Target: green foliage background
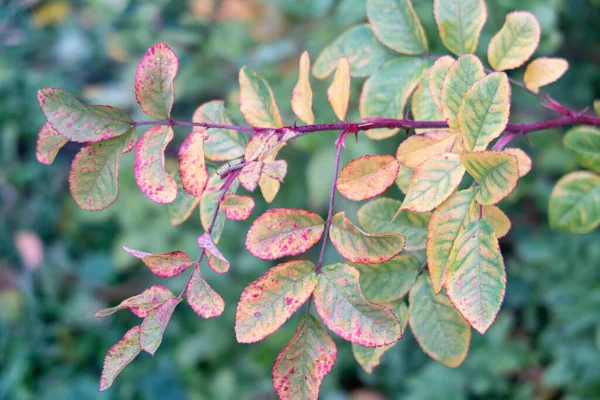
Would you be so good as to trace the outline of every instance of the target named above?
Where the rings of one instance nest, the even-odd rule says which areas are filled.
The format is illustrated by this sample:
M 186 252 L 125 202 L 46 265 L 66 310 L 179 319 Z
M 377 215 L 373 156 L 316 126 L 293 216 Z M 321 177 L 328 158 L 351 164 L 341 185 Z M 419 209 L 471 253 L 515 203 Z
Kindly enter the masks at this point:
M 0 399 L 273 399 L 270 371 L 273 360 L 291 336 L 299 320 L 297 315 L 275 334 L 255 345 L 236 344 L 233 328 L 236 303 L 244 286 L 262 274 L 271 264 L 252 257 L 242 246 L 250 222 L 227 223 L 221 246 L 233 266 L 227 275 L 206 277 L 227 302 L 225 313 L 218 319 L 201 320 L 185 304 L 179 307 L 167 330 L 163 344 L 154 358 L 142 355 L 120 375 L 111 391 L 96 393 L 102 361 L 107 350 L 136 322 L 135 317 L 125 311 L 103 321 L 92 316 L 96 310 L 116 303 L 159 281 L 142 264 L 119 249 L 121 245 L 157 252 L 179 249 L 197 255 L 196 239 L 201 230 L 197 214 L 181 227 L 170 226 L 167 210 L 144 197 L 134 183 L 132 153 L 125 156 L 121 172 L 119 201 L 105 211 L 92 213 L 79 210 L 68 193 L 68 167 L 79 146 L 68 143 L 51 167 L 41 166 L 35 158 L 35 138 L 44 120 L 35 98 L 38 87 L 62 87 L 91 104 L 110 104 L 130 110 L 138 120 L 145 118 L 135 104 L 133 89 L 134 70 L 146 49 L 159 40 L 169 44 L 180 57 L 180 70 L 176 83 L 175 119 L 189 119 L 197 105 L 218 98 L 225 99 L 237 122 L 243 122 L 237 107 L 237 70 L 247 64 L 270 80 L 286 123 L 294 121 L 288 98 L 297 78 L 297 60 L 305 48 L 315 60 L 319 51 L 342 31 L 364 20 L 365 0 L 178 0 L 174 1 L 110 0 L 67 1 L 7 0 L 0 2 Z M 600 399 L 600 231 L 578 237 L 549 231 L 546 212 L 550 192 L 558 177 L 577 168 L 575 161 L 561 146 L 562 131 L 544 131 L 530 135 L 531 145 L 522 138 L 516 143 L 533 156 L 534 169 L 502 205 L 513 221 L 513 230 L 501 243 L 508 270 L 508 292 L 499 318 L 485 337 L 475 333 L 468 359 L 457 369 L 446 368 L 427 358 L 409 333 L 383 357 L 383 365 L 367 376 L 353 360 L 349 344 L 338 341 L 339 355 L 335 368 L 323 383 L 323 399 Z M 488 41 L 503 23 L 505 14 L 516 9 L 532 11 L 540 21 L 544 35 L 536 55 L 559 55 L 570 61 L 568 74 L 547 90 L 560 101 L 580 110 L 600 96 L 600 2 L 596 0 L 487 0 L 489 17 L 477 53 L 484 55 Z M 325 214 L 334 150 L 332 134 L 321 133 L 298 140 L 281 152 L 290 171 L 273 206 L 303 207 Z M 44 243 L 45 257 L 40 268 L 26 269 L 14 244 L 16 231 L 34 231 Z M 550 117 L 533 96 L 514 88 L 512 119 L 524 122 Z M 433 18 L 431 0 L 413 1 L 427 33 L 432 55 L 445 53 Z M 371 142 L 364 138 L 348 146 L 343 162 L 362 154 L 389 153 L 399 142 L 402 134 L 382 142 Z M 313 80 L 316 121 L 325 123 L 334 119 L 325 97 L 327 82 Z M 358 120 L 357 100 L 362 80 L 353 80 L 350 120 Z M 359 205 L 341 199 L 338 204 L 353 216 Z M 166 282 L 177 293 L 184 283 L 183 275 Z M 258 196 L 252 219 L 268 208 Z M 175 141 L 182 143 L 187 131 L 178 128 Z M 398 198 L 402 194 L 394 186 L 387 195 Z M 520 80 L 522 71 L 510 75 Z M 175 156 L 176 145 L 167 150 Z M 335 261 L 334 250 L 326 256 Z

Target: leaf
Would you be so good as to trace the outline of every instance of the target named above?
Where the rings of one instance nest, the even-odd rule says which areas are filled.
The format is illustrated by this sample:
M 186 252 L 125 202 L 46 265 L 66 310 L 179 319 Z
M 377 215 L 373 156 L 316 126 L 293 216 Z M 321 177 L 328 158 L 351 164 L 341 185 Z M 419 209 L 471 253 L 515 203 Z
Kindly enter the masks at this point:
M 436 208 L 431 217 L 427 237 L 427 262 L 433 288 L 435 293 L 439 293 L 446 281 L 448 267 L 450 263 L 450 255 L 457 244 L 457 240 L 459 236 L 469 223 L 477 210 L 475 199 L 476 191 L 474 187 L 469 189 L 456 192 Z
M 301 56 L 300 60 L 299 75 L 298 81 L 291 94 L 291 103 L 292 109 L 298 118 L 308 124 L 314 124 L 314 115 L 312 109 L 312 102 L 313 94 L 309 79 L 310 64 L 310 60 L 308 52 L 304 51 Z
M 405 105 L 409 97 L 420 81 L 427 68 L 427 62 L 421 58 L 404 56 L 398 56 L 384 64 L 369 77 L 363 86 L 359 106 L 361 118 L 403 118 Z M 370 139 L 382 139 L 394 135 L 399 129 L 374 129 L 366 132 Z
M 188 303 L 195 313 L 205 319 L 220 316 L 224 310 L 225 305 L 223 300 L 219 294 L 213 290 L 203 278 L 199 268 L 194 268 L 191 279 L 186 290 L 186 298 Z
M 497 203 L 509 195 L 515 188 L 518 180 L 519 174 L 518 166 L 516 157 L 506 153 L 491 151 L 481 151 L 461 155 L 460 160 L 470 175 L 479 183 L 476 198 L 479 203 L 485 205 L 492 205 Z
M 258 183 L 262 193 L 263 197 L 267 203 L 271 203 L 276 196 L 280 188 L 280 182 L 276 179 L 270 177 L 263 173 L 260 178 Z
M 600 225 L 600 176 L 590 172 L 584 171 L 577 171 L 569 174 L 560 179 L 555 186 L 550 197 L 549 210 L 549 221 L 552 228 L 561 230 L 572 233 L 585 233 L 593 230 Z
M 435 360 L 449 367 L 458 367 L 466 357 L 470 346 L 471 330 L 469 324 L 453 306 L 447 296 L 443 293 L 436 295 L 432 289 L 431 283 L 426 276 L 421 276 L 410 292 L 409 301 L 409 323 L 415 338 L 425 353 Z
M 151 310 L 155 308 L 169 299 L 175 297 L 169 289 L 161 285 L 154 285 L 145 290 L 140 294 L 129 298 L 121 302 L 118 306 L 110 308 L 103 309 L 96 312 L 95 317 L 106 317 L 120 310 L 127 308 L 135 315 L 141 318 L 145 318 Z
M 522 177 L 528 174 L 532 167 L 532 160 L 522 149 L 518 148 L 506 148 L 503 152 L 513 156 L 517 158 L 518 167 L 519 171 L 519 177 Z
M 579 164 L 585 168 L 592 170 L 596 172 L 600 172 L 600 129 L 593 127 L 578 126 L 568 131 L 563 140 L 564 146 L 575 155 L 575 157 Z
M 224 182 L 219 175 L 220 171 L 216 171 L 210 178 L 205 191 L 200 202 L 200 218 L 202 226 L 206 232 L 209 228 L 215 211 L 217 206 L 217 202 L 220 196 L 222 187 Z M 216 244 L 218 242 L 224 227 L 225 220 L 225 216 L 222 210 L 219 210 L 212 232 L 212 237 Z M 238 180 L 235 180 L 230 186 L 227 193 L 235 193 L 239 185 Z
M 450 66 L 456 61 L 450 56 L 446 55 L 441 57 L 436 60 L 429 70 L 428 81 L 429 90 L 433 101 L 441 112 L 443 108 L 441 97 L 442 88 L 444 81 Z
M 126 366 L 134 360 L 141 351 L 140 340 L 140 334 L 141 326 L 136 326 L 125 333 L 123 338 L 113 346 L 109 350 L 105 358 L 101 377 L 99 391 L 107 390 L 112 384 L 114 380 Z
M 160 42 L 150 48 L 143 57 L 138 66 L 135 77 L 135 88 L 136 100 L 144 112 L 153 117 L 160 119 L 169 119 L 174 99 L 174 81 L 178 68 L 178 59 L 174 52 L 166 45 Z
M 502 133 L 507 125 L 510 112 L 510 87 L 506 73 L 491 73 L 475 82 L 465 93 L 458 112 L 458 119 L 459 131 L 466 149 L 472 151 L 485 150 L 488 144 Z
M 201 197 L 192 196 L 182 188 L 180 175 L 175 173 L 174 178 L 177 184 L 178 189 L 176 199 L 167 205 L 167 210 L 169 214 L 170 220 L 173 226 L 176 226 L 186 221 L 200 202 Z
M 254 207 L 255 203 L 252 197 L 232 194 L 228 194 L 222 199 L 221 206 L 226 217 L 230 220 L 239 221 L 247 219 L 250 215 Z
M 257 127 L 261 127 L 278 128 L 283 126 L 280 114 L 271 88 L 265 79 L 247 67 L 242 67 L 239 73 L 240 95 L 240 110 L 247 122 L 251 125 Z
M 262 171 L 264 164 L 262 161 L 251 161 L 246 163 L 242 168 L 238 177 L 238 179 L 243 188 L 252 193 L 256 188 L 258 184 Z
M 330 238 L 334 246 L 343 257 L 353 262 L 365 264 L 381 263 L 389 260 L 398 254 L 403 250 L 405 243 L 405 237 L 395 233 L 388 233 L 368 234 L 357 227 L 346 217 L 345 212 L 340 212 L 332 218 L 330 230 Z
M 256 219 L 248 232 L 246 243 L 246 247 L 250 253 L 261 259 L 268 260 L 273 260 L 281 257 L 298 255 L 304 253 L 318 242 L 324 232 L 324 220 L 317 214 L 304 210 L 279 208 L 268 210 Z
M 442 41 L 447 49 L 458 56 L 469 53 L 474 53 L 477 47 L 481 31 L 487 19 L 487 10 L 484 0 L 434 0 L 434 13 Z
M 461 165 L 459 155 L 449 153 L 445 153 L 440 155 L 432 157 L 420 165 L 415 169 L 411 178 L 409 190 L 402 204 L 401 210 L 406 209 L 416 212 L 423 212 L 430 211 L 435 208 L 450 196 L 459 185 L 466 169 Z
M 367 16 L 375 34 L 382 43 L 394 50 L 400 53 L 411 55 L 423 54 L 428 52 L 428 46 L 426 36 L 420 21 L 415 12 L 410 0 L 367 0 Z
M 401 211 L 394 219 L 394 216 L 401 205 L 401 201 L 389 198 L 382 197 L 373 200 L 361 206 L 357 213 L 359 224 L 365 231 L 372 234 L 377 233 L 391 232 L 405 236 L 406 239 L 405 250 L 410 251 L 420 250 L 425 248 L 428 225 L 431 213 L 417 213 L 406 210 Z
M 185 191 L 190 194 L 198 197 L 202 195 L 208 183 L 208 173 L 205 161 L 204 148 L 204 143 L 207 136 L 205 132 L 197 130 L 189 134 L 181 146 L 179 153 L 179 172 L 181 179 L 182 185 Z
M 268 176 L 271 178 L 275 179 L 280 182 L 283 182 L 285 177 L 287 173 L 287 163 L 284 159 L 271 162 L 265 162 L 262 170 L 263 174 Z
M 281 141 L 281 136 L 277 134 L 273 129 L 264 133 L 254 134 L 246 146 L 245 159 L 247 161 L 267 161 L 267 157 L 269 161 L 273 161 L 275 156 L 280 149 L 286 144 Z M 270 157 L 274 158 L 270 159 Z
M 524 82 L 527 88 L 534 93 L 538 93 L 540 87 L 545 86 L 558 80 L 567 70 L 569 66 L 568 62 L 564 59 L 560 58 L 555 58 L 541 57 L 529 63 L 524 74 Z
M 465 94 L 470 87 L 478 80 L 485 76 L 483 65 L 477 57 L 473 55 L 465 55 L 460 57 L 450 65 L 448 69 L 442 85 L 440 97 L 441 100 L 442 110 L 449 127 L 459 132 L 461 128 L 459 124 L 459 110 Z
M 493 228 L 495 234 L 498 239 L 504 237 L 509 231 L 511 227 L 511 222 L 504 212 L 496 206 L 484 206 L 482 209 L 483 219 L 487 220 Z
M 67 92 L 61 89 L 49 88 L 43 88 L 38 91 L 38 102 L 47 120 L 58 133 L 72 141 L 79 142 L 95 142 L 102 141 L 126 134 L 132 129 L 133 120 L 127 113 L 117 108 L 102 105 L 90 106 L 84 105 Z
M 400 166 L 397 181 L 396 179 L 396 184 L 403 194 L 407 194 L 409 187 L 411 178 L 413 173 L 413 169 L 404 166 Z
M 317 319 L 310 315 L 304 315 L 290 342 L 285 347 L 275 360 L 272 371 L 274 389 L 281 400 L 317 400 L 322 381 L 332 368 L 337 356 L 336 345 Z
M 359 201 L 368 199 L 376 196 L 382 193 L 389 187 L 394 184 L 398 174 L 399 164 L 395 158 L 389 155 L 378 155 L 376 156 L 366 155 L 351 161 L 342 168 L 340 175 L 336 183 L 337 190 L 345 197 L 354 201 Z
M 593 105 L 594 110 L 597 116 L 600 116 L 600 100 L 594 100 Z
M 535 16 L 528 12 L 517 11 L 509 13 L 502 28 L 491 40 L 488 47 L 488 60 L 493 69 L 500 71 L 508 70 L 517 68 L 524 64 L 532 55 L 535 51 L 539 42 L 541 31 L 540 26 Z
M 444 115 L 435 103 L 432 97 L 429 85 L 429 77 L 430 73 L 425 73 L 413 94 L 411 100 L 411 109 L 414 120 L 429 121 L 444 121 Z M 428 131 L 430 129 L 415 129 L 416 134 L 421 134 Z
M 220 274 L 228 271 L 230 267 L 230 263 L 228 261 L 219 250 L 210 235 L 206 232 L 199 236 L 198 241 L 198 246 L 202 248 L 207 256 L 208 264 L 211 269 L 215 272 Z
M 160 277 L 172 277 L 180 274 L 194 263 L 183 251 L 176 251 L 167 253 L 155 254 L 147 253 L 135 250 L 122 246 L 123 249 L 130 254 L 139 259 L 149 268 L 152 273 Z
M 128 145 L 132 132 L 122 136 L 96 143 L 91 143 L 82 148 L 74 158 L 69 175 L 69 187 L 73 198 L 80 208 L 87 210 L 102 210 L 114 202 L 118 196 L 118 177 L 121 158 Z
M 243 156 L 245 152 L 246 139 L 242 133 L 234 130 L 217 128 L 211 128 L 208 132 L 208 138 L 204 144 L 205 155 L 207 159 L 214 161 L 228 161 Z M 204 104 L 197 108 L 192 118 L 192 122 L 197 122 L 229 125 L 233 124 L 226 114 L 223 101 L 216 100 Z M 193 131 L 206 131 L 206 128 L 194 127 Z
M 46 122 L 39 132 L 36 144 L 36 157 L 40 163 L 48 165 L 52 164 L 58 152 L 69 140 L 69 139 L 61 135 L 54 129 L 50 123 Z
M 339 263 L 324 266 L 313 296 L 316 310 L 327 327 L 342 338 L 353 343 L 368 347 L 375 347 L 394 343 L 401 338 L 402 332 L 399 320 L 390 309 L 367 301 L 362 295 L 359 284 L 359 272 L 354 268 L 346 264 Z
M 411 168 L 416 168 L 429 158 L 451 152 L 455 144 L 457 137 L 456 133 L 448 130 L 434 130 L 418 135 L 411 136 L 401 142 L 396 153 L 396 157 L 401 165 Z
M 318 57 L 313 67 L 313 75 L 319 79 L 324 79 L 330 75 L 335 70 L 338 65 L 340 58 L 346 57 L 350 64 L 350 74 L 354 77 L 364 77 L 368 76 L 380 66 L 388 57 L 387 49 L 378 41 L 369 25 L 363 24 L 349 29 L 343 33 L 325 48 Z
M 303 260 L 295 260 L 280 264 L 272 268 L 244 289 L 237 307 L 235 330 L 238 343 L 252 343 L 263 339 L 279 329 L 306 301 L 312 294 L 317 284 L 318 278 L 315 272 L 315 266 L 312 262 Z
M 154 355 L 156 351 L 161 344 L 164 332 L 176 307 L 182 299 L 178 297 L 169 299 L 151 311 L 145 318 L 141 326 L 140 337 L 140 344 L 142 349 L 152 355 Z
M 384 263 L 371 265 L 363 264 L 355 264 L 354 266 L 360 273 L 360 286 L 365 298 L 369 301 L 380 304 L 391 302 L 400 299 L 409 292 L 415 282 L 422 263 L 417 257 L 411 254 L 403 254 Z
M 330 103 L 335 114 L 340 121 L 344 120 L 347 112 L 350 95 L 350 64 L 347 57 L 340 57 L 337 68 L 332 83 L 327 91 L 327 96 Z
M 176 182 L 165 170 L 165 150 L 167 146 L 173 138 L 174 134 L 171 126 L 155 126 L 147 131 L 140 139 L 137 146 L 135 156 L 134 174 L 136 182 L 143 193 L 151 200 L 160 204 L 165 204 L 172 203 L 175 199 L 177 195 L 177 186 Z

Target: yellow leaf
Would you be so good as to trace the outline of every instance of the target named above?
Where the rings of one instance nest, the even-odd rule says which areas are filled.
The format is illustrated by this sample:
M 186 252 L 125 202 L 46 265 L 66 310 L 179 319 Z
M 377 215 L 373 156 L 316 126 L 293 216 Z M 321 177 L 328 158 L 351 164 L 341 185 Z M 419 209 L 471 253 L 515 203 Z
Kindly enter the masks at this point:
M 518 148 L 508 148 L 503 151 L 516 157 L 517 159 L 519 173 L 519 177 L 523 177 L 531 170 L 532 166 L 532 160 L 522 149 Z
M 441 94 L 443 83 L 449 68 L 455 60 L 450 56 L 443 56 L 438 58 L 432 66 L 429 71 L 428 82 L 429 90 L 433 101 L 440 111 L 442 110 Z
M 338 119 L 343 121 L 346 115 L 350 94 L 350 66 L 348 58 L 342 56 L 339 60 L 337 69 L 332 83 L 327 92 L 328 99 Z
M 436 130 L 427 132 L 421 135 L 414 135 L 403 141 L 397 149 L 396 157 L 401 165 L 411 168 L 415 168 L 431 157 L 450 152 L 454 146 L 456 135 L 454 132 L 446 130 Z
M 511 221 L 501 209 L 496 206 L 484 206 L 482 209 L 483 218 L 487 220 L 492 226 L 497 238 L 504 237 L 509 231 L 511 227 Z
M 33 14 L 32 19 L 35 25 L 39 27 L 43 27 L 51 25 L 55 25 L 63 21 L 68 15 L 70 11 L 70 7 L 67 1 L 54 1 L 42 5 L 36 8 Z
M 283 126 L 279 110 L 272 91 L 269 85 L 265 79 L 251 70 L 247 67 L 242 67 L 239 73 L 240 95 L 240 110 L 248 123 L 256 127 L 262 127 L 277 128 Z
M 517 68 L 524 64 L 531 56 L 535 51 L 539 42 L 541 31 L 539 24 L 535 16 L 528 12 L 512 12 L 507 15 L 503 26 L 499 32 L 493 37 L 489 44 L 488 51 L 488 60 L 491 66 L 497 71 L 503 71 Z
M 312 109 L 312 101 L 313 95 L 309 79 L 310 63 L 309 53 L 306 50 L 301 56 L 300 60 L 299 75 L 298 81 L 291 94 L 291 105 L 294 112 L 301 120 L 308 124 L 314 124 L 314 115 Z
M 550 58 L 542 57 L 533 61 L 527 66 L 524 77 L 524 82 L 527 88 L 533 92 L 538 93 L 540 87 L 545 86 L 558 80 L 567 70 L 569 66 L 568 62 L 561 58 Z

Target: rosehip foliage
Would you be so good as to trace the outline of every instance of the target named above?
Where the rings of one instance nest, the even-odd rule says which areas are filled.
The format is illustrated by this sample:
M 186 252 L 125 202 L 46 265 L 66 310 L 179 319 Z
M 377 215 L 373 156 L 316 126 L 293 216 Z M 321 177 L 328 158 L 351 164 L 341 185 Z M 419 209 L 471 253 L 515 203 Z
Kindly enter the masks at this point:
M 200 105 L 189 122 L 170 119 L 175 99 L 174 84 L 179 62 L 175 52 L 162 42 L 151 47 L 141 60 L 135 75 L 135 97 L 142 110 L 154 120 L 135 121 L 123 110 L 103 105 L 84 105 L 62 89 L 40 88 L 37 99 L 47 121 L 40 131 L 36 150 L 39 161 L 49 165 L 68 141 L 85 143 L 70 168 L 70 189 L 76 203 L 85 210 L 101 210 L 117 200 L 119 164 L 123 154 L 135 150 L 134 176 L 140 189 L 151 201 L 166 205 L 173 225 L 184 223 L 197 208 L 204 231 L 197 239 L 199 255 L 195 258 L 175 249 L 152 253 L 122 247 L 158 277 L 167 278 L 187 272 L 190 278 L 178 297 L 159 284 L 96 314 L 100 318 L 126 308 L 142 320 L 107 352 L 99 390 L 109 389 L 117 375 L 142 351 L 155 354 L 174 311 L 183 298 L 201 318 L 218 317 L 228 305 L 206 281 L 200 263 L 205 257 L 212 272 L 226 274 L 232 266 L 217 245 L 227 221 L 251 219 L 256 199 L 247 194 L 236 194 L 240 185 L 247 193 L 259 189 L 265 201 L 271 204 L 285 180 L 288 164 L 277 156 L 286 143 L 314 132 L 339 131 L 334 171 L 324 171 L 333 178 L 327 219 L 311 211 L 291 208 L 274 208 L 255 218 L 244 242 L 249 253 L 263 260 L 300 257 L 281 261 L 245 288 L 237 305 L 235 332 L 238 342 L 249 343 L 266 339 L 306 303 L 307 310 L 291 340 L 274 362 L 272 383 L 280 399 L 317 399 L 321 383 L 335 363 L 337 351 L 331 332 L 351 343 L 356 360 L 369 374 L 409 327 L 425 353 L 446 366 L 457 367 L 467 357 L 472 327 L 484 335 L 501 308 L 506 288 L 506 271 L 498 239 L 510 231 L 510 221 L 497 204 L 509 196 L 533 164 L 524 150 L 506 147 L 513 137 L 548 128 L 579 124 L 564 136 L 564 145 L 586 171 L 574 172 L 557 181 L 549 205 L 550 226 L 574 233 L 590 232 L 600 224 L 600 118 L 570 111 L 551 97 L 539 95 L 540 88 L 559 79 L 568 69 L 567 61 L 557 58 L 530 59 L 537 49 L 541 30 L 536 18 L 528 12 L 512 12 L 487 46 L 487 60 L 474 55 L 488 14 L 484 0 L 434 0 L 434 12 L 442 42 L 452 55 L 430 56 L 425 32 L 410 0 L 367 0 L 367 24 L 348 29 L 321 52 L 312 66 L 308 51 L 300 56 L 298 81 L 291 94 L 291 108 L 301 122 L 286 125 L 268 81 L 246 66 L 239 70 L 240 110 L 249 125 L 233 126 L 222 101 L 216 100 Z M 415 128 L 390 155 L 366 155 L 339 166 L 346 136 L 364 132 L 369 139 L 383 139 Z M 538 95 L 543 106 L 561 115 L 556 119 L 527 124 L 510 124 L 511 88 Z M 326 95 L 340 123 L 315 124 L 311 73 L 318 79 L 331 79 Z M 351 79 L 365 78 L 358 103 L 362 122 L 345 122 L 347 111 L 355 102 L 350 97 Z M 174 128 L 192 127 L 172 165 L 166 162 L 165 150 L 175 138 Z M 335 210 L 336 193 L 352 201 L 364 201 L 357 214 L 358 226 L 344 210 Z M 330 242 L 345 261 L 325 264 L 324 254 Z M 504 72 L 526 65 L 523 83 L 511 79 Z M 398 199 L 381 196 L 395 183 L 405 195 Z M 311 261 L 306 253 L 321 241 L 320 258 Z M 414 119 L 406 119 L 409 106 Z

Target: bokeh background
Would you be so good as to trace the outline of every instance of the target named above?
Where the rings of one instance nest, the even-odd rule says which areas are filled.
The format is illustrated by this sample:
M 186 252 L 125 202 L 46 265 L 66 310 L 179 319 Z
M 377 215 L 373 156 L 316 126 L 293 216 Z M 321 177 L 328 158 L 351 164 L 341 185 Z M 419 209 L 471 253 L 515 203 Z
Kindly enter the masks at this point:
M 96 392 L 104 354 L 138 319 L 126 311 L 105 319 L 94 319 L 95 311 L 138 293 L 158 280 L 138 261 L 119 249 L 121 245 L 156 253 L 178 249 L 197 255 L 196 238 L 202 230 L 196 212 L 183 226 L 171 227 L 166 207 L 154 204 L 142 195 L 133 180 L 131 152 L 123 158 L 118 202 L 102 212 L 81 212 L 68 193 L 68 167 L 79 146 L 69 143 L 49 168 L 36 162 L 35 138 L 44 121 L 35 97 L 39 87 L 62 87 L 89 104 L 110 104 L 127 109 L 137 119 L 145 119 L 136 104 L 133 92 L 134 71 L 141 56 L 155 42 L 164 41 L 179 54 L 180 68 L 176 83 L 175 119 L 190 119 L 196 107 L 208 100 L 225 99 L 234 121 L 244 123 L 238 110 L 237 72 L 242 65 L 249 65 L 269 79 L 287 124 L 294 120 L 288 98 L 296 80 L 299 54 L 307 48 L 314 60 L 321 49 L 342 31 L 365 20 L 365 0 L 76 0 L 0 0 L 0 399 L 275 399 L 270 380 L 271 363 L 292 335 L 299 319 L 296 315 L 281 330 L 256 345 L 236 344 L 233 328 L 236 303 L 243 288 L 272 264 L 253 258 L 242 246 L 250 222 L 227 223 L 221 246 L 233 267 L 226 276 L 207 275 L 207 279 L 226 300 L 227 308 L 219 319 L 201 320 L 184 303 L 178 307 L 155 357 L 142 354 L 124 370 L 108 393 Z M 474 332 L 470 354 L 462 366 L 451 370 L 426 357 L 409 332 L 383 359 L 383 364 L 369 376 L 353 361 L 350 344 L 338 341 L 338 363 L 322 385 L 323 400 L 436 399 L 600 399 L 600 231 L 578 236 L 552 232 L 547 225 L 548 197 L 557 178 L 578 167 L 561 145 L 562 130 L 539 132 L 514 142 L 533 157 L 533 171 L 521 181 L 517 191 L 501 204 L 513 221 L 513 230 L 501 243 L 508 271 L 508 293 L 497 321 L 484 337 Z M 484 56 L 488 40 L 502 26 L 506 12 L 527 9 L 538 17 L 544 33 L 536 55 L 556 55 L 569 59 L 570 69 L 562 79 L 547 89 L 555 98 L 579 111 L 600 97 L 600 0 L 487 0 L 489 16 L 480 41 L 479 55 Z M 333 163 L 333 134 L 324 132 L 296 140 L 279 154 L 290 163 L 288 177 L 272 206 L 307 208 L 325 215 Z M 552 117 L 532 96 L 515 87 L 512 120 L 522 122 Z M 381 142 L 350 141 L 343 163 L 361 154 L 393 153 L 403 134 Z M 432 54 L 445 54 L 432 16 L 432 0 L 413 0 L 427 33 Z M 317 121 L 326 123 L 335 120 L 324 95 L 329 82 L 313 80 Z M 362 81 L 355 79 L 350 120 L 358 120 L 357 101 Z M 175 155 L 188 130 L 176 129 L 176 143 L 168 148 L 168 155 Z M 177 294 L 187 277 L 169 279 L 166 284 Z M 268 207 L 257 192 L 253 219 Z M 340 200 L 338 204 L 353 217 L 358 205 Z M 386 195 L 401 198 L 401 192 L 394 186 Z M 510 74 L 520 80 L 522 70 Z M 334 250 L 325 257 L 335 261 Z

